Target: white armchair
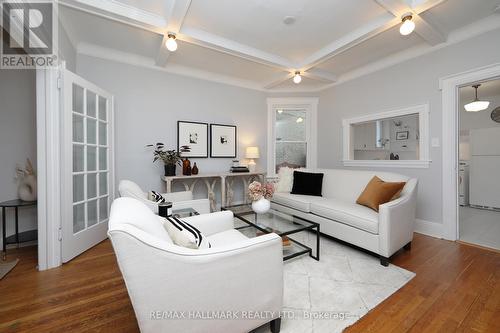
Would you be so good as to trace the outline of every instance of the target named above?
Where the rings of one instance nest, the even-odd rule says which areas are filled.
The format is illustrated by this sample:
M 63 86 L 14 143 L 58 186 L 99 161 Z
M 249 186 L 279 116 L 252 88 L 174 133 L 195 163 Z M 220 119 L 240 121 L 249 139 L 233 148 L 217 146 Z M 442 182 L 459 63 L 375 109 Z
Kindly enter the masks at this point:
M 247 332 L 271 321 L 272 332 L 279 332 L 280 314 L 283 296 L 283 271 L 281 238 L 274 233 L 249 239 L 235 229 L 233 214 L 228 211 L 196 216 L 184 219 L 204 232 L 213 247 L 209 249 L 198 250 L 181 247 L 173 244 L 159 217 L 139 201 L 131 198 L 119 198 L 112 203 L 108 234 L 111 241 L 142 333 L 174 332 L 223 332 L 240 333 Z M 267 315 L 260 317 L 251 315 L 257 313 Z M 205 319 L 207 315 L 212 316 L 210 320 Z
M 176 210 L 188 208 L 192 208 L 201 214 L 205 214 L 210 213 L 210 203 L 208 199 L 194 199 L 192 191 L 180 191 L 182 192 L 162 193 L 162 194 L 167 200 L 173 202 L 173 209 Z M 129 180 L 122 180 L 119 184 L 119 192 L 121 197 L 129 197 L 134 198 L 142 202 L 156 214 L 158 214 L 158 204 L 155 202 L 148 199 L 148 195 L 135 183 Z

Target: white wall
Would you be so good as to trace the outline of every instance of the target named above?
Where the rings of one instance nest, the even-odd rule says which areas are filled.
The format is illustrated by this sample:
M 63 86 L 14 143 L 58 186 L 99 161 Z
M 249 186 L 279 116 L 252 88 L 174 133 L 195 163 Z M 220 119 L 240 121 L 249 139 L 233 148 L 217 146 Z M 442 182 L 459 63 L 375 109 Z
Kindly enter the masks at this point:
M 161 163 L 153 164 L 151 151 L 143 147 L 148 143 L 164 142 L 167 147 L 175 148 L 177 143 L 177 121 L 182 120 L 237 125 L 239 142 L 238 155 L 242 159 L 246 146 L 259 146 L 261 150 L 261 158 L 256 161 L 258 169 L 264 170 L 266 163 L 266 106 L 265 95 L 261 92 L 175 75 L 165 72 L 138 67 L 85 56 L 78 56 L 77 71 L 79 75 L 109 91 L 115 96 L 116 138 L 116 180 L 127 179 L 134 180 L 146 190 L 163 190 L 163 183 L 159 180 L 164 171 Z M 232 159 L 192 159 L 197 163 L 201 173 L 229 171 Z M 197 197 L 207 196 L 204 188 L 201 193 L 196 193 Z M 242 200 L 240 187 L 235 200 Z M 199 189 L 206 187 L 200 184 Z
M 17 184 L 14 179 L 16 164 L 20 164 L 24 167 L 26 158 L 30 158 L 36 169 L 36 117 L 35 72 L 31 70 L 0 70 L 0 201 L 12 200 L 17 198 Z M 36 208 L 19 208 L 19 228 L 21 232 L 37 228 L 36 215 Z M 14 209 L 7 209 L 7 236 L 14 234 Z M 0 236 L 0 248 L 3 243 Z M 2 227 L 0 223 L 0 233 Z
M 319 134 L 319 167 L 342 167 L 342 119 L 425 103 L 430 103 L 430 136 L 441 139 L 441 92 L 439 88 L 439 78 L 456 73 L 498 62 L 500 58 L 499 30 L 495 30 L 462 42 L 439 49 L 433 52 L 335 86 L 321 93 L 319 104 Z M 431 148 L 431 156 L 432 162 L 429 169 L 403 169 L 392 168 L 388 170 L 419 178 L 417 218 L 438 223 L 442 223 L 442 167 L 441 148 Z

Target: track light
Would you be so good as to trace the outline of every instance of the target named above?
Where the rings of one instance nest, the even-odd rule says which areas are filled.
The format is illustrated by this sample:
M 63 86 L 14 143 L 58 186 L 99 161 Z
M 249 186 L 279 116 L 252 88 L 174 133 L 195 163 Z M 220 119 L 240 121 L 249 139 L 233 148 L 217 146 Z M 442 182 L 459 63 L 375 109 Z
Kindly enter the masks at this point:
M 480 86 L 480 84 L 476 84 L 478 85 L 474 85 L 471 87 L 475 88 L 475 98 L 472 102 L 465 105 L 464 106 L 465 110 L 469 112 L 475 112 L 482 111 L 488 108 L 490 103 L 489 101 L 480 101 L 478 98 L 478 89 Z
M 172 33 L 169 33 L 168 36 L 168 38 L 166 42 L 166 46 L 169 51 L 173 52 L 177 50 L 178 46 L 176 40 L 176 35 Z
M 415 28 L 415 24 L 412 20 L 412 15 L 408 13 L 409 14 L 405 14 L 402 18 L 402 23 L 400 29 L 400 34 L 405 36 L 411 34 Z
M 300 83 L 302 79 L 300 73 L 300 71 L 296 71 L 294 77 L 293 76 L 293 81 L 295 84 L 299 84 Z

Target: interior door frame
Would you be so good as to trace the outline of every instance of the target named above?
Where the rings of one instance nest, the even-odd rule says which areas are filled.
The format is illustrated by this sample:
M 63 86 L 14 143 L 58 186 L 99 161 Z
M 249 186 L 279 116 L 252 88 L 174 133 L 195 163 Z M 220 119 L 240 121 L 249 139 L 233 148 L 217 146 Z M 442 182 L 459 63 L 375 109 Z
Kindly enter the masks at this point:
M 38 201 L 37 205 L 38 237 L 38 270 L 47 270 L 61 265 L 61 237 L 60 233 L 61 221 L 61 182 L 60 174 L 61 152 L 60 148 L 61 128 L 61 121 L 60 112 L 62 96 L 60 84 L 61 69 L 66 67 L 63 61 L 60 66 L 56 68 L 36 70 L 36 109 L 37 131 L 37 159 Z
M 443 238 L 454 241 L 458 239 L 459 234 L 458 211 L 459 207 L 458 203 L 458 162 L 459 118 L 458 114 L 459 100 L 459 88 L 477 82 L 490 80 L 500 76 L 500 63 L 495 63 L 487 66 L 474 69 L 464 72 L 441 78 L 439 82 L 442 93 L 442 157 L 443 161 L 442 168 L 442 199 L 443 211 L 442 215 L 443 225 Z

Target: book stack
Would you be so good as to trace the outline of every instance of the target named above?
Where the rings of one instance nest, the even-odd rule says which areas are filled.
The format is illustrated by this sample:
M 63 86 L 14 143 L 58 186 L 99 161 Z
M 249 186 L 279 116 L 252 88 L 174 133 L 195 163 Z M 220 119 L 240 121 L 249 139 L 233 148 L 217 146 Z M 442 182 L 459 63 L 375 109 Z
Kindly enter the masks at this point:
M 230 168 L 230 172 L 233 173 L 242 173 L 249 172 L 249 171 L 248 167 L 244 166 L 233 166 Z

